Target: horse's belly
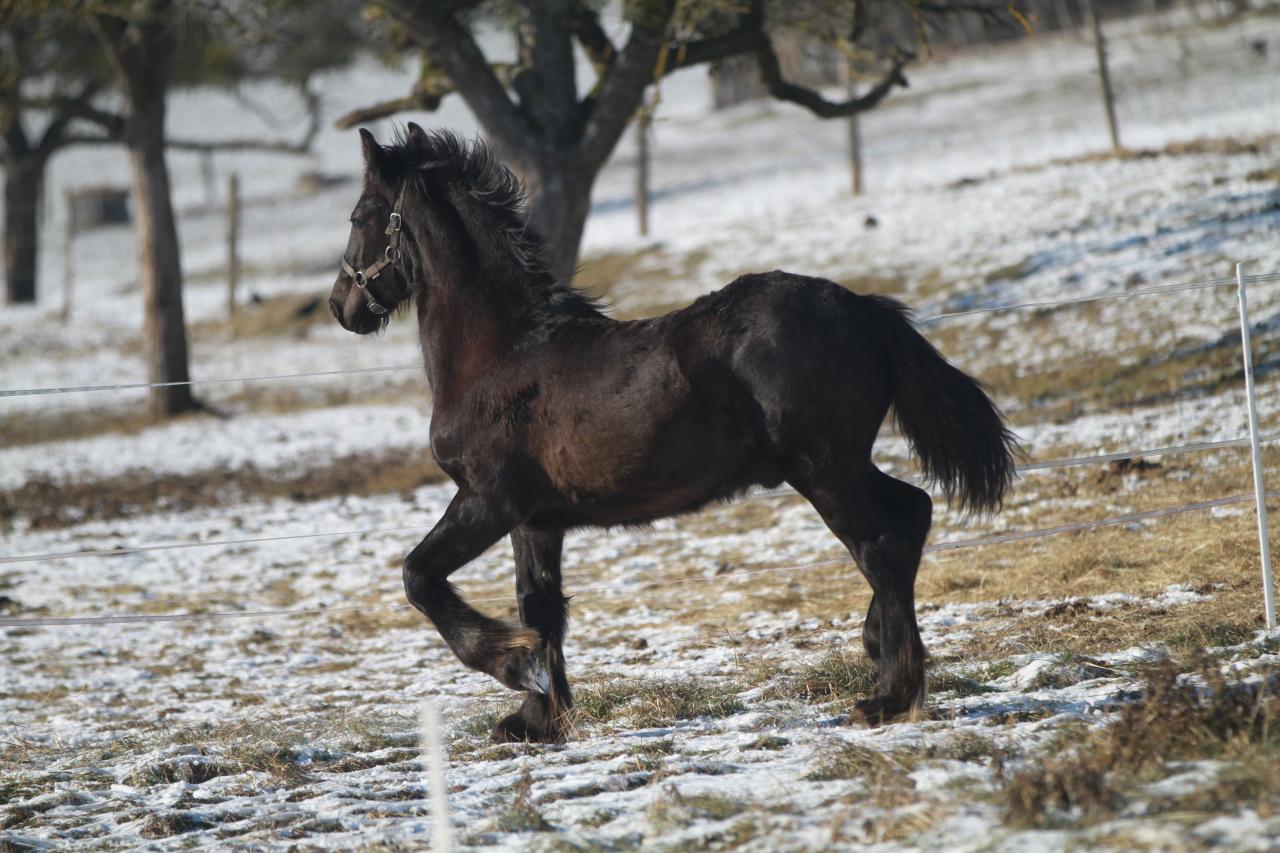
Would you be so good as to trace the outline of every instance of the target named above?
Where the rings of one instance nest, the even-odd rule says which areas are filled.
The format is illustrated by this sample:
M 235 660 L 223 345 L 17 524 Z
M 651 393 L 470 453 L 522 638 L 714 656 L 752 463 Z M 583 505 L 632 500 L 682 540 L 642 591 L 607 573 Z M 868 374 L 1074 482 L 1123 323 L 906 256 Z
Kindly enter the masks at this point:
M 609 483 L 607 489 L 598 483 L 592 489 L 575 485 L 561 492 L 557 510 L 553 510 L 561 526 L 606 526 L 643 524 L 662 518 L 693 512 L 712 502 L 734 498 L 755 485 L 773 487 L 782 481 L 782 474 L 772 462 L 758 457 L 744 456 L 728 464 L 730 460 L 720 460 L 720 465 L 709 465 L 704 457 L 701 465 L 689 464 L 680 475 L 665 471 L 663 476 L 642 472 Z

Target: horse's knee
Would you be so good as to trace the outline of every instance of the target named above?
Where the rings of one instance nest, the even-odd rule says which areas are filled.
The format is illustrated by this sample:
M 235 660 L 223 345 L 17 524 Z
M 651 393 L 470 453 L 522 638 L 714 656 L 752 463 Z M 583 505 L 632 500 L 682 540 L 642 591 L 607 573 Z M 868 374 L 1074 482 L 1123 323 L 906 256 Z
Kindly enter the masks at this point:
M 411 553 L 402 563 L 402 579 L 406 598 L 410 604 L 423 613 L 429 615 L 431 606 L 437 597 L 433 590 L 436 583 L 434 579 Z

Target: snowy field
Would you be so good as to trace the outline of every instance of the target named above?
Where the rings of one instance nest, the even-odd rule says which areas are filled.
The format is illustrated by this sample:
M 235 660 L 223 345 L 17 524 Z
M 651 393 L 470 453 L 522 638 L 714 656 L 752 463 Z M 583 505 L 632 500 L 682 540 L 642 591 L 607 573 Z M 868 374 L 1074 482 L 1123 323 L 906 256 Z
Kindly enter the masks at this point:
M 640 530 L 576 531 L 565 544 L 566 591 L 574 597 L 566 655 L 580 706 L 576 738 L 562 746 L 493 746 L 486 734 L 515 698 L 491 680 L 463 669 L 402 597 L 399 561 L 441 513 L 453 492 L 428 459 L 429 412 L 414 331 L 403 318 L 378 340 L 351 337 L 312 304 L 328 294 L 359 182 L 356 135 L 326 129 L 313 157 L 227 156 L 216 167 L 239 172 L 246 194 L 240 326 L 225 321 L 221 202 L 206 198 L 197 159 L 173 155 L 196 379 L 387 367 L 370 373 L 196 386 L 217 413 L 147 426 L 136 390 L 0 399 L 0 849 L 422 849 L 431 835 L 431 810 L 416 739 L 419 704 L 434 701 L 444 717 L 453 831 L 466 848 L 599 849 L 1268 849 L 1280 846 L 1280 731 L 1273 693 L 1280 643 L 1263 628 L 1254 518 L 1247 502 L 927 556 L 917 585 L 921 626 L 933 662 L 926 718 L 874 729 L 851 724 L 848 712 L 872 683 L 859 638 L 869 592 L 817 515 L 791 492 L 768 493 Z M 661 313 L 751 270 L 784 268 L 903 298 L 923 316 L 1228 278 L 1239 261 L 1254 274 L 1280 273 L 1280 16 L 1262 13 L 1206 28 L 1179 19 L 1117 23 L 1111 35 L 1126 157 L 1110 157 L 1089 44 L 1058 36 L 932 60 L 862 125 L 868 193 L 848 197 L 843 127 L 771 102 L 711 114 L 705 73 L 689 71 L 664 82 L 654 133 L 652 237 L 635 236 L 630 139 L 598 182 L 579 282 L 606 296 L 623 318 Z M 987 380 L 1036 461 L 1239 438 L 1245 428 L 1234 290 L 1220 287 L 924 322 L 924 330 L 957 364 Z M 76 241 L 76 306 L 64 325 L 55 291 L 35 307 L 0 312 L 0 390 L 143 382 L 132 234 L 104 228 Z M 1246 449 L 1224 447 L 1028 473 L 995 519 L 968 520 L 938 508 L 934 544 L 1181 506 L 1251 491 Z M 1263 432 L 1280 429 L 1280 281 L 1250 289 Z M 412 75 L 367 63 L 323 82 L 328 117 L 405 89 Z M 465 594 L 496 615 L 514 615 L 510 546 L 504 542 L 455 577 Z M 175 98 L 174 129 L 258 130 L 242 102 L 208 91 Z M 127 175 L 118 153 L 86 149 L 55 160 L 50 192 Z M 156 621 L 23 627 L 11 619 L 153 615 Z M 886 432 L 877 462 L 904 477 L 914 472 L 901 439 Z M 474 127 L 458 102 L 421 124 Z M 61 252 L 46 241 L 42 282 L 61 279 Z M 309 195 L 295 183 L 308 170 L 337 179 Z M 1273 489 L 1280 483 L 1280 452 L 1263 453 Z M 262 87 L 250 97 L 287 105 L 288 93 Z M 46 233 L 62 232 L 55 206 Z

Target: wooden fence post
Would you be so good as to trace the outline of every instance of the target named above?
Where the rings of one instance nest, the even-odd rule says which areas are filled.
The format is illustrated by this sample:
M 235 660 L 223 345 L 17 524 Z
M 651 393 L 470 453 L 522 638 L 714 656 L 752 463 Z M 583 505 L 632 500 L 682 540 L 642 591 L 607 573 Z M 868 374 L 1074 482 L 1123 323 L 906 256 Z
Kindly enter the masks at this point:
M 635 176 L 635 200 L 637 215 L 639 236 L 646 237 L 649 233 L 648 202 L 649 198 L 649 182 L 650 164 L 649 135 L 651 119 L 651 110 L 647 105 L 641 108 L 636 121 L 637 145 L 637 160 Z
M 1096 0 L 1088 0 L 1086 6 L 1093 38 L 1103 100 L 1107 118 L 1113 152 L 1120 153 L 1122 149 L 1115 110 L 1114 97 L 1108 65 L 1105 42 Z
M 227 280 L 228 284 L 227 301 L 228 321 L 233 320 L 236 312 L 236 293 L 239 269 L 238 246 L 239 224 L 239 195 L 238 174 L 232 173 L 228 179 L 227 202 Z M 234 326 L 231 333 L 234 334 Z
M 70 319 L 73 284 L 74 241 L 76 232 L 76 215 L 75 194 L 73 190 L 67 188 L 64 192 L 64 202 L 66 210 L 65 232 L 63 242 L 63 301 L 60 318 L 65 323 Z
M 848 150 L 852 195 L 859 196 L 863 191 L 861 146 L 861 138 L 858 115 L 854 113 L 847 118 L 848 142 Z M 847 59 L 843 65 L 843 74 L 847 99 L 852 100 L 856 94 L 856 84 L 851 63 Z

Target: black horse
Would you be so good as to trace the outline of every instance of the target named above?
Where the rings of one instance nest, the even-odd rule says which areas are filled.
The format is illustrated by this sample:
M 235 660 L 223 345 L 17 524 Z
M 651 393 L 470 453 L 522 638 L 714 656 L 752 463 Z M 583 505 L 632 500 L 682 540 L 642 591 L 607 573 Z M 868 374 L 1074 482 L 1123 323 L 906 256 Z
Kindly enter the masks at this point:
M 462 662 L 526 694 L 521 707 L 494 728 L 495 740 L 557 741 L 565 736 L 572 701 L 561 649 L 568 611 L 561 587 L 561 549 L 567 528 L 643 523 L 735 497 L 753 486 L 788 482 L 813 505 L 851 554 L 874 592 L 862 635 L 866 651 L 879 667 L 876 691 L 856 707 L 873 724 L 920 710 L 925 696 L 925 658 L 914 611 L 913 586 L 933 511 L 927 492 L 883 474 L 870 460 L 873 443 L 889 408 L 920 458 L 924 474 L 967 511 L 998 509 L 1013 477 L 1016 442 L 980 384 L 947 362 L 911 325 L 906 309 L 893 299 L 855 294 L 829 281 L 778 272 L 747 275 L 665 317 L 627 322 L 610 319 L 590 298 L 547 273 L 539 238 L 527 229 L 519 183 L 483 143 L 409 126 L 405 135 L 386 148 L 361 129 L 366 174 L 330 309 L 344 328 L 363 335 L 380 329 L 399 306 L 415 301 L 425 365 L 434 403 L 430 434 L 431 452 L 459 489 L 441 520 L 403 562 L 407 599 L 431 621 Z M 508 534 L 514 548 L 520 627 L 482 615 L 463 600 L 447 578 Z

